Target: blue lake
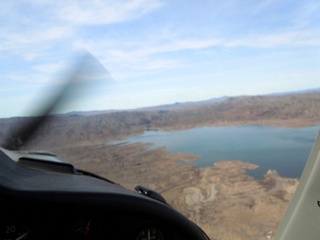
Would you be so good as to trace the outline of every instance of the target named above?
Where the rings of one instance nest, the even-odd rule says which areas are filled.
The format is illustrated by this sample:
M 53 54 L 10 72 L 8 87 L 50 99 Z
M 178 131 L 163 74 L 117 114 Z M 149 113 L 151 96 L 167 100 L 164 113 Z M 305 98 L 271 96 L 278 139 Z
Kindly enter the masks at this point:
M 122 142 L 132 143 L 137 142 L 151 143 L 153 144 L 150 148 L 166 147 L 169 152 L 174 153 L 180 152 L 199 155 L 199 158 L 193 163 L 200 167 L 210 166 L 215 162 L 225 160 L 239 160 L 259 165 L 258 169 L 246 172 L 257 179 L 262 179 L 264 174 L 270 169 L 276 170 L 282 176 L 297 178 L 300 177 L 307 160 L 320 127 L 290 128 L 271 127 L 261 126 L 236 126 L 234 127 L 203 127 L 185 130 L 175 131 L 147 131 L 142 135 L 130 137 Z

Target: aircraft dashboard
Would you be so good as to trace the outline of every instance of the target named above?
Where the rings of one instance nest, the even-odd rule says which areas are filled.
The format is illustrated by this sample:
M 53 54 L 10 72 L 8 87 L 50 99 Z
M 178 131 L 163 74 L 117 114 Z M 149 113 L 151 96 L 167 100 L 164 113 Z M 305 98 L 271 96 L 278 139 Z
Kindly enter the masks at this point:
M 13 239 L 17 240 L 30 239 L 90 239 L 94 240 L 105 239 L 149 240 L 188 239 L 209 239 L 198 226 L 178 212 L 159 197 L 128 190 L 117 184 L 103 178 L 75 168 L 70 164 L 61 161 L 53 155 L 41 153 L 26 153 L 10 151 L 0 148 L 0 196 L 1 202 L 0 233 L 1 239 Z M 146 190 L 141 186 L 141 192 Z
M 8 214 L 3 215 L 0 223 L 1 229 L 1 239 L 90 239 L 94 240 L 103 239 L 135 239 L 139 240 L 146 239 L 186 239 L 173 227 L 151 216 L 146 216 L 135 214 L 134 215 L 122 213 L 99 210 L 87 209 L 79 206 L 71 208 L 70 206 L 57 208 L 48 206 L 32 206 L 28 206 L 28 211 L 21 211 L 12 213 L 13 209 L 9 209 Z

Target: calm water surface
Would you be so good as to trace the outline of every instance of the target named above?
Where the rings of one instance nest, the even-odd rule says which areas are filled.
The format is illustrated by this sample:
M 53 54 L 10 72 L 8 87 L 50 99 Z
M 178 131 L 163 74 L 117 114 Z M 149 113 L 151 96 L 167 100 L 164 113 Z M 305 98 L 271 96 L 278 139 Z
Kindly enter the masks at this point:
M 283 176 L 296 178 L 300 177 L 320 127 L 290 128 L 267 127 L 259 126 L 238 126 L 234 127 L 204 127 L 178 131 L 148 131 L 141 135 L 127 138 L 124 142 L 134 143 L 135 142 L 146 142 L 154 144 L 150 148 L 166 147 L 169 152 L 174 153 L 180 152 L 194 154 L 200 156 L 195 162 L 196 166 L 203 167 L 210 166 L 215 162 L 225 160 L 239 160 L 259 165 L 259 168 L 253 171 L 248 171 L 248 174 L 260 180 L 266 172 L 270 169 L 276 170 L 279 174 Z

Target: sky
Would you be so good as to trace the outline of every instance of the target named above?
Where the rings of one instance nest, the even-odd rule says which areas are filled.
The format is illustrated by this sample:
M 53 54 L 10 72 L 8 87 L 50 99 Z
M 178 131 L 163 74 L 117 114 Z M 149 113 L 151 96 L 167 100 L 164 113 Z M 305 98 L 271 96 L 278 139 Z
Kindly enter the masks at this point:
M 59 112 L 120 109 L 128 109 L 180 102 L 205 100 L 225 96 L 256 95 L 316 88 L 320 87 L 320 2 L 316 0 L 196 0 L 119 0 L 89 1 L 1 0 L 0 5 L 0 118 L 33 114 L 34 110 L 57 92 L 70 77 L 82 79 L 86 84 L 70 95 L 76 96 L 55 111 Z M 85 54 L 90 54 L 96 67 L 91 68 L 82 63 Z M 79 75 L 78 68 L 85 69 Z

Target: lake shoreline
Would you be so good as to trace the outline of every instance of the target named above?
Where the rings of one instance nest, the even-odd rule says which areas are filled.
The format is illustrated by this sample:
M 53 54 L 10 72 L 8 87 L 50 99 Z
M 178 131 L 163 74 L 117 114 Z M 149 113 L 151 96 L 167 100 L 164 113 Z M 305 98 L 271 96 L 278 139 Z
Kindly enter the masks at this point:
M 170 153 L 181 153 L 193 155 L 194 159 L 191 164 L 201 168 L 210 166 L 216 162 L 220 162 L 226 160 L 238 160 L 260 166 L 256 170 L 247 171 L 247 174 L 258 180 L 263 179 L 264 175 L 270 170 L 275 170 L 282 176 L 293 178 L 299 178 L 313 145 L 319 126 L 297 128 L 291 128 L 275 127 L 256 125 L 240 125 L 238 126 L 225 126 L 221 127 L 213 126 L 205 126 L 189 129 L 170 131 L 159 130 L 155 131 L 149 130 L 140 135 L 131 136 L 120 141 L 112 142 L 108 142 L 108 144 L 127 144 L 138 143 L 149 144 L 148 150 L 152 150 L 163 147 Z M 292 167 L 288 169 L 287 165 Z
M 57 154 L 67 160 L 78 168 L 87 170 L 111 180 L 129 189 L 133 190 L 136 185 L 143 185 L 155 190 L 164 196 L 167 202 L 199 225 L 205 230 L 212 239 L 237 239 L 262 240 L 269 236 L 273 236 L 289 202 L 298 184 L 299 179 L 279 176 L 275 171 L 264 171 L 262 179 L 256 179 L 247 173 L 258 166 L 246 161 L 220 161 L 205 167 L 196 167 L 195 162 L 197 155 L 181 152 L 173 153 L 164 147 L 150 149 L 150 143 L 144 142 L 138 142 L 127 144 L 102 144 L 100 139 L 96 137 L 95 141 L 88 140 L 75 143 L 50 145 L 48 150 Z M 244 129 L 252 127 L 247 125 L 224 126 L 222 127 Z M 277 126 L 278 130 L 289 131 L 295 128 Z M 257 124 L 251 124 L 260 129 L 267 129 L 271 127 Z M 162 134 L 163 129 L 156 132 Z M 124 142 L 127 138 L 121 138 Z M 207 128 L 202 125 L 203 130 Z
M 110 145 L 99 142 L 85 141 L 87 142 L 72 143 L 72 146 L 64 145 L 51 145 L 51 151 L 66 159 L 80 169 L 84 169 L 109 179 L 129 189 L 133 190 L 136 185 L 143 185 L 155 190 L 164 196 L 169 204 L 198 224 L 207 232 L 211 239 L 236 239 L 262 240 L 269 236 L 273 236 L 298 183 L 298 179 L 281 177 L 273 171 L 267 171 L 262 180 L 257 180 L 247 174 L 246 170 L 258 167 L 245 161 L 223 161 L 217 162 L 207 167 L 200 168 L 195 166 L 194 162 L 197 156 L 183 153 L 169 153 L 166 148 L 161 147 L 150 150 L 148 143 L 135 143 Z M 182 161 L 188 164 L 182 165 L 178 161 Z M 243 232 L 240 236 L 239 231 Z

